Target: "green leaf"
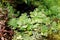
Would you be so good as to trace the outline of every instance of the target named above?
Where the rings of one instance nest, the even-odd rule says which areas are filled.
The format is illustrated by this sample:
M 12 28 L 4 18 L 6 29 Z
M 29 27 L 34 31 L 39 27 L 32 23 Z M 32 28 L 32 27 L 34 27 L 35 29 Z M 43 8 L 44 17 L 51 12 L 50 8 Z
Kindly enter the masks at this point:
M 16 18 L 13 18 L 9 20 L 8 23 L 9 25 L 16 29 L 17 25 L 17 21 Z
M 44 26 L 41 26 L 41 34 L 43 35 L 47 35 L 48 31 L 48 27 L 46 25 L 42 25 Z

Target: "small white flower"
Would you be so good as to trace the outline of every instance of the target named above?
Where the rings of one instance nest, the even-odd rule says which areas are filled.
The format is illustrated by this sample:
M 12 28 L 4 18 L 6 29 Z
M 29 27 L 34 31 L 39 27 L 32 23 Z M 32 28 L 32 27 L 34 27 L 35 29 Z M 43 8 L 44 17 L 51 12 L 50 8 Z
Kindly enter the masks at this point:
M 22 39 L 21 35 L 16 38 L 18 39 Z

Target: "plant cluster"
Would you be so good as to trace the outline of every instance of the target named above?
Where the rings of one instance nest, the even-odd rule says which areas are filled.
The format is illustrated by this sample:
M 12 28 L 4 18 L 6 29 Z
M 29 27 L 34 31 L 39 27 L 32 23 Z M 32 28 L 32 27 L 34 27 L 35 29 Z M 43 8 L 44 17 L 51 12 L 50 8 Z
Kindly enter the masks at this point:
M 2 5 L 1 3 L 0 10 L 0 40 L 12 40 L 13 32 L 13 30 L 9 27 L 6 25 L 8 19 L 7 15 L 8 13 L 7 9 L 2 7 Z
M 7 23 L 9 27 L 11 27 L 15 32 L 15 36 L 14 34 L 13 40 L 56 40 L 60 40 L 60 33 L 59 35 L 60 31 L 60 7 L 59 3 L 60 1 L 58 0 L 23 0 L 20 2 L 20 0 L 19 1 L 15 0 L 18 4 L 19 3 L 23 2 L 21 3 L 25 2 L 28 6 L 29 5 L 31 4 L 38 7 L 33 10 L 35 11 L 32 11 L 28 14 L 31 14 L 27 16 L 27 13 L 26 12 L 21 14 L 20 12 L 19 11 L 16 13 L 15 14 L 15 10 L 11 5 L 10 7 L 10 3 L 7 3 L 6 6 L 8 10 L 8 19 L 9 19 Z M 20 17 L 19 14 L 20 14 L 22 15 Z M 18 18 L 18 16 L 19 16 L 19 17 Z M 15 39 L 15 38 L 16 38 L 17 39 Z M 31 39 L 31 38 L 32 38 L 33 39 Z

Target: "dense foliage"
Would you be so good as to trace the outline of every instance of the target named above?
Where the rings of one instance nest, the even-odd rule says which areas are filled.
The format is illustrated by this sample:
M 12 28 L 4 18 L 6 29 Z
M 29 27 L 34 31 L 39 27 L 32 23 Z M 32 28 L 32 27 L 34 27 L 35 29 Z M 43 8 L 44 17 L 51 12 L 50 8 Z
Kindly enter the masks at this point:
M 21 0 L 23 1 L 17 0 L 19 1 L 15 0 L 13 1 L 19 4 L 23 3 L 24 1 L 27 5 L 31 5 L 31 4 L 38 7 L 33 10 L 35 11 L 31 11 L 29 14 L 31 15 L 27 15 L 26 11 L 25 13 L 20 13 L 20 11 L 17 11 L 15 14 L 15 9 L 13 7 L 14 4 L 11 6 L 9 2 L 6 2 L 6 8 L 7 8 L 9 13 L 8 14 L 8 19 L 9 19 L 7 23 L 9 27 L 11 27 L 15 32 L 15 34 L 12 40 L 60 40 L 60 1 L 58 0 Z M 21 14 L 21 16 L 18 15 Z M 4 2 L 6 1 L 1 1 Z M 18 16 L 19 16 L 19 17 L 18 18 Z

